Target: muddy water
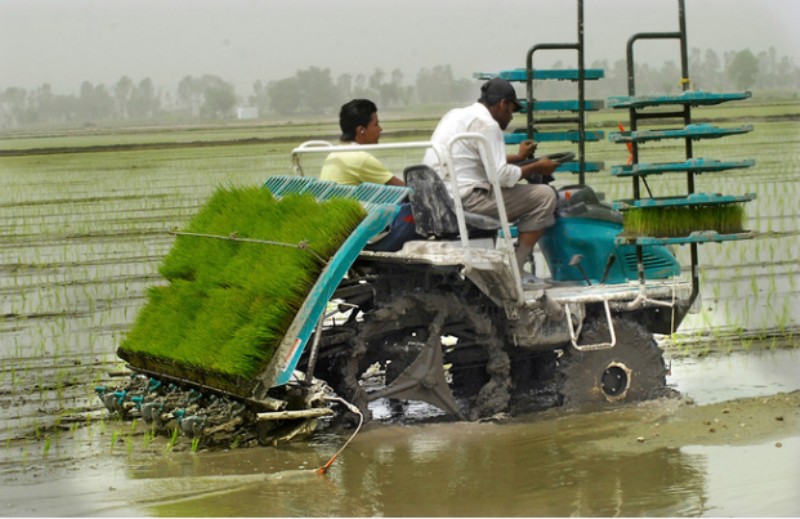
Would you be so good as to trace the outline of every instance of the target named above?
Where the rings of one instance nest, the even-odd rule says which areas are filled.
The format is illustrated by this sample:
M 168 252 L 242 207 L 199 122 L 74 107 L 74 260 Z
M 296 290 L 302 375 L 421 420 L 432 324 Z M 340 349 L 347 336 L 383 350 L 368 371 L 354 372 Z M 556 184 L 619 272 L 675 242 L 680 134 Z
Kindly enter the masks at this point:
M 166 439 L 158 438 L 142 449 L 142 436 L 134 436 L 130 453 L 120 440 L 111 451 L 110 437 L 116 429 L 124 439 L 131 424 L 109 423 L 102 434 L 95 424 L 76 432 L 72 442 L 66 438 L 44 458 L 32 453 L 24 463 L 0 463 L 0 499 L 3 515 L 248 516 L 543 516 L 590 515 L 657 516 L 735 515 L 792 516 L 800 515 L 800 467 L 794 462 L 800 455 L 800 381 L 800 354 L 794 349 L 694 358 L 674 358 L 669 383 L 696 402 L 669 399 L 614 409 L 550 410 L 499 423 L 430 423 L 411 425 L 371 423 L 322 477 L 311 470 L 324 464 L 346 438 L 319 434 L 312 441 L 275 448 L 236 449 L 224 452 L 165 452 Z

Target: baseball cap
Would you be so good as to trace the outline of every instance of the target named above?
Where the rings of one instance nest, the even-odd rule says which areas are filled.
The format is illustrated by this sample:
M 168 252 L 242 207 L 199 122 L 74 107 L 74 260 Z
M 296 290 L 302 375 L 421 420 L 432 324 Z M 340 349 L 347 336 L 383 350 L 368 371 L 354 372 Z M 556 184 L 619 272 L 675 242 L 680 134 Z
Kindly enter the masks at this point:
M 482 95 L 478 102 L 485 102 L 490 106 L 498 102 L 504 98 L 515 103 L 517 112 L 523 106 L 517 98 L 515 89 L 510 82 L 502 78 L 496 77 L 484 83 L 481 87 Z

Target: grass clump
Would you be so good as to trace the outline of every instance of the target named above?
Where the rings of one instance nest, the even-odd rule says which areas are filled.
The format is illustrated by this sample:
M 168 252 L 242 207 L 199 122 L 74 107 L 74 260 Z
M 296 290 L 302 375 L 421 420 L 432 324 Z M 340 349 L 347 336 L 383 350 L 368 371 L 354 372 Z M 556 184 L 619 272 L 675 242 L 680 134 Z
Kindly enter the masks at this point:
M 118 355 L 133 365 L 184 378 L 241 394 L 248 393 L 248 382 L 267 366 L 290 324 L 324 267 L 310 251 L 274 245 L 178 235 L 175 244 L 159 269 L 170 285 L 149 288 L 148 302 L 139 314 L 132 329 L 120 346 Z M 235 232 L 238 237 L 294 244 L 308 239 L 308 247 L 328 261 L 365 216 L 363 208 L 354 200 L 336 199 L 320 203 L 308 195 L 289 195 L 277 202 L 268 190 L 254 188 L 220 188 L 189 224 L 185 232 L 227 237 Z
M 663 238 L 689 236 L 692 232 L 713 230 L 720 234 L 730 234 L 744 232 L 743 226 L 745 215 L 743 204 L 723 204 L 721 205 L 687 206 L 678 206 L 651 208 L 634 208 L 624 212 L 624 234 L 631 236 L 646 236 Z

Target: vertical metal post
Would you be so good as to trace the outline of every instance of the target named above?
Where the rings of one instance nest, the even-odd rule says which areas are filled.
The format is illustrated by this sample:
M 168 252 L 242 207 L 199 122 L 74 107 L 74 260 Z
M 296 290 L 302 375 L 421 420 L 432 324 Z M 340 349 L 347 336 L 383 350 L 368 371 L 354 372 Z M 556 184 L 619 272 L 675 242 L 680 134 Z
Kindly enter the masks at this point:
M 689 91 L 690 81 L 688 54 L 687 31 L 684 0 L 678 0 L 680 41 L 681 53 L 681 70 L 682 74 L 681 83 L 682 91 Z M 690 250 L 692 273 L 692 287 L 691 302 L 694 302 L 699 292 L 699 264 L 698 243 L 690 243 Z M 687 192 L 692 195 L 695 191 L 694 173 L 688 170 L 687 175 Z M 691 138 L 685 138 L 685 153 L 687 161 L 693 157 L 693 144 Z M 687 104 L 684 107 L 684 123 L 688 125 L 692 124 L 691 111 L 691 106 Z
M 584 49 L 584 17 L 583 0 L 578 0 L 578 85 L 579 121 L 578 125 L 579 137 L 579 185 L 585 185 L 585 72 Z

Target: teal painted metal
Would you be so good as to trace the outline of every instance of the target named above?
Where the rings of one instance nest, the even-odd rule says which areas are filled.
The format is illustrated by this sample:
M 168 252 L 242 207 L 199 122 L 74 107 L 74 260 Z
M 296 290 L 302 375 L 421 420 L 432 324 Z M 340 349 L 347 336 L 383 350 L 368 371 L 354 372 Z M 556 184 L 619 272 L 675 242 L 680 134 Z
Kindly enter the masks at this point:
M 348 238 L 323 270 L 290 326 L 287 334 L 276 351 L 272 361 L 264 372 L 272 377 L 266 382 L 269 387 L 279 386 L 288 383 L 301 356 L 331 297 L 353 263 L 372 237 L 382 232 L 400 210 L 399 203 L 407 197 L 411 190 L 405 187 L 364 184 L 357 186 L 346 186 L 305 177 L 277 176 L 268 178 L 263 187 L 269 190 L 278 198 L 294 193 L 313 195 L 319 201 L 337 197 L 358 199 L 368 212 L 367 216 Z
M 718 94 L 699 91 L 686 91 L 679 95 L 643 96 L 615 96 L 607 98 L 606 106 L 610 108 L 622 109 L 623 108 L 639 108 L 664 105 L 689 105 L 693 106 L 706 105 L 715 105 L 725 102 L 743 100 L 752 97 L 752 93 L 748 91 L 742 93 Z
M 580 131 L 564 131 L 562 132 L 536 132 L 532 138 L 537 142 L 578 142 L 580 139 Z M 528 139 L 527 133 L 510 133 L 504 135 L 505 144 L 518 144 Z M 604 136 L 604 131 L 585 131 L 585 141 L 600 141 Z
M 355 260 L 372 237 L 383 231 L 399 211 L 400 207 L 395 205 L 382 205 L 374 208 L 333 257 L 316 282 L 289 329 L 289 335 L 280 346 L 272 362 L 279 363 L 277 367 L 277 375 L 271 387 L 287 384 L 301 356 L 333 293 Z
M 610 171 L 612 176 L 627 177 L 677 172 L 691 172 L 695 173 L 712 172 L 716 172 L 725 170 L 749 168 L 755 165 L 755 159 L 750 159 L 739 161 L 732 161 L 722 162 L 712 159 L 695 158 L 677 163 L 646 163 L 633 165 L 619 166 L 613 166 Z
M 533 80 L 567 80 L 576 81 L 580 78 L 578 69 L 534 69 L 533 74 Z M 496 77 L 500 77 L 509 81 L 515 81 L 522 82 L 527 81 L 527 69 L 515 69 L 511 70 L 507 70 L 496 73 L 475 72 L 472 76 L 477 79 L 486 80 Z M 585 69 L 585 80 L 596 80 L 604 77 L 604 69 Z
M 558 172 L 565 172 L 578 173 L 581 165 L 577 162 L 568 162 L 559 166 L 556 170 Z M 596 172 L 601 171 L 604 167 L 604 162 L 585 162 L 585 172 Z
M 728 128 L 721 128 L 708 124 L 692 124 L 686 126 L 682 129 L 672 130 L 643 130 L 620 132 L 612 132 L 609 136 L 610 141 L 619 143 L 651 141 L 669 138 L 689 138 L 693 139 L 716 138 L 732 135 L 747 133 L 753 131 L 753 125 L 749 124 L 738 127 Z
M 301 192 L 308 184 L 314 182 L 314 178 L 304 177 L 275 176 L 273 177 L 269 177 L 262 187 L 270 191 L 275 197 L 279 197 L 285 194 Z
M 538 100 L 534 102 L 534 111 L 563 111 L 575 112 L 579 111 L 580 105 L 577 100 L 565 100 L 563 101 L 549 100 L 540 101 Z M 602 109 L 606 103 L 602 100 L 587 100 L 583 102 L 585 111 L 596 111 Z M 526 113 L 528 108 L 528 104 L 525 100 L 521 101 L 522 107 L 519 113 Z
M 633 208 L 656 208 L 686 206 L 719 205 L 734 203 L 743 203 L 756 199 L 757 195 L 754 193 L 750 193 L 740 196 L 703 193 L 697 193 L 682 197 L 672 197 L 616 200 L 613 204 L 613 209 L 622 211 Z
M 610 256 L 616 256 L 617 261 L 611 267 L 606 281 L 608 285 L 623 283 L 637 279 L 636 258 L 636 247 L 616 243 L 616 237 L 622 230 L 622 225 L 617 223 L 577 217 L 557 218 L 555 224 L 547 230 L 538 243 L 546 259 L 553 281 L 586 283 L 578 266 L 570 266 L 569 262 L 574 255 L 579 254 L 583 256 L 581 265 L 593 284 L 600 284 Z M 646 251 L 644 265 L 646 279 L 663 279 L 680 275 L 680 265 L 674 256 L 664 247 L 654 247 Z
M 714 231 L 696 231 L 688 236 L 675 238 L 633 237 L 618 236 L 614 242 L 621 244 L 649 246 L 678 245 L 697 243 L 715 243 L 751 239 L 755 236 L 752 232 L 748 232 L 733 234 L 720 234 Z

